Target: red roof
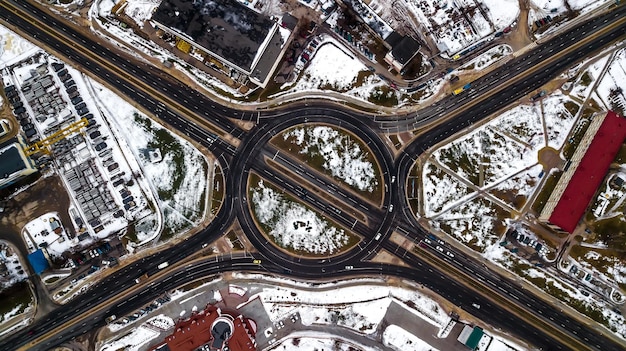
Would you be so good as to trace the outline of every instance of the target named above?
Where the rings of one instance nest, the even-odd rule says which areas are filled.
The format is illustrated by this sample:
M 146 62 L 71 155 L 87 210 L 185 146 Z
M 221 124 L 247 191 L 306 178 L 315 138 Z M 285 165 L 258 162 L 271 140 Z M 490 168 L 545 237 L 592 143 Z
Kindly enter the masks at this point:
M 564 192 L 549 218 L 549 222 L 558 226 L 569 233 L 573 232 L 599 186 L 606 174 L 610 165 L 615 158 L 626 137 L 626 120 L 610 110 L 593 139 L 586 153 L 581 160 Z
M 189 319 L 178 322 L 174 328 L 174 332 L 165 338 L 164 342 L 155 346 L 150 350 L 157 350 L 166 343 L 170 351 L 191 351 L 196 350 L 203 345 L 208 344 L 212 341 L 211 327 L 214 321 L 221 316 L 228 316 L 227 318 L 233 321 L 234 330 L 232 330 L 232 334 L 226 342 L 230 350 L 235 351 L 243 351 L 256 350 L 256 344 L 254 338 L 256 331 L 255 323 L 251 320 L 243 317 L 234 311 L 225 311 L 217 309 L 215 306 L 208 305 L 206 309 L 196 314 L 192 315 Z

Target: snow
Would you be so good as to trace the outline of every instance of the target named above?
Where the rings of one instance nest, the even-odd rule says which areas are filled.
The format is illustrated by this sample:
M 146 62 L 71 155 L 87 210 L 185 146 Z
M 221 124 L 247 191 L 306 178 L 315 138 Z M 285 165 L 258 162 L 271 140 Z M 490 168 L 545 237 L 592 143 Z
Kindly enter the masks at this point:
M 33 45 L 33 44 L 19 36 L 4 26 L 0 25 L 0 69 L 11 65 L 35 53 L 39 48 Z
M 520 13 L 519 2 L 518 0 L 480 0 L 480 2 L 487 8 L 489 16 L 497 30 L 501 30 L 510 25 L 516 20 Z
M 102 346 L 99 350 L 102 351 L 113 351 L 123 349 L 127 351 L 138 351 L 142 349 L 141 346 L 147 343 L 151 340 L 159 336 L 159 332 L 156 331 L 146 326 L 142 325 L 134 329 L 130 332 L 119 338 L 113 341 L 109 342 Z
M 144 21 L 150 19 L 153 13 L 163 0 L 126 0 L 126 5 L 123 12 L 139 25 L 139 27 L 143 27 Z
M 333 226 L 315 212 L 298 203 L 290 201 L 282 194 L 261 181 L 251 189 L 252 195 L 253 210 L 256 217 L 262 224 L 270 229 L 268 233 L 280 247 L 316 254 L 332 254 L 343 250 L 348 243 L 349 237 L 344 231 Z
M 49 212 L 30 221 L 24 226 L 23 237 L 30 252 L 34 252 L 41 247 L 45 247 L 47 252 L 52 256 L 59 257 L 66 251 L 68 251 L 73 247 L 72 242 L 67 235 L 61 223 L 57 212 Z M 60 225 L 60 233 L 55 233 L 51 228 L 52 223 L 56 223 Z
M 501 44 L 490 49 L 478 56 L 462 66 L 456 69 L 460 71 L 470 68 L 477 70 L 481 70 L 488 67 L 512 53 L 512 49 L 509 45 L 505 44 Z
M 363 150 L 364 146 L 357 138 L 343 131 L 327 126 L 308 126 L 292 128 L 282 134 L 283 140 L 295 139 L 293 143 L 301 148 L 299 153 L 309 159 L 323 158 L 322 168 L 332 176 L 361 191 L 372 193 L 378 184 L 373 164 L 368 157 L 369 151 Z
M 367 69 L 361 62 L 341 49 L 334 42 L 326 42 L 319 45 L 310 63 L 306 68 L 293 90 L 303 91 L 304 90 L 316 89 L 322 86 L 331 86 L 333 90 L 344 90 L 349 88 L 355 83 L 358 73 Z
M 418 338 L 414 335 L 395 325 L 389 325 L 383 333 L 383 343 L 387 346 L 389 346 L 395 350 L 400 351 L 438 351 L 437 349 L 433 348 L 427 343 Z
M 327 335 L 319 333 L 304 333 L 297 332 L 290 334 L 290 338 L 283 340 L 269 349 L 279 351 L 288 350 L 309 351 L 321 351 L 325 350 L 342 351 L 353 351 L 355 346 L 358 346 L 358 350 L 365 351 L 374 351 L 374 349 L 360 345 L 356 345 L 351 341 L 344 342 L 338 337 L 334 335 Z

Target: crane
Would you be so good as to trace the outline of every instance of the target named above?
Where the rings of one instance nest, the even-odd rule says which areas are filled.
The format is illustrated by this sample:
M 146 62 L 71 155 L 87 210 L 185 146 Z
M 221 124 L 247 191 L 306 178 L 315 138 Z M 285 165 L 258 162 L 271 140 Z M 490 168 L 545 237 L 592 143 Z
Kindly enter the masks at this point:
M 52 145 L 64 139 L 70 135 L 76 132 L 80 132 L 81 129 L 89 124 L 89 121 L 85 118 L 81 118 L 80 120 L 76 121 L 54 133 L 50 135 L 44 139 L 36 142 L 28 146 L 24 149 L 24 153 L 29 157 L 36 153 L 41 152 L 49 154 L 51 152 L 49 148 Z

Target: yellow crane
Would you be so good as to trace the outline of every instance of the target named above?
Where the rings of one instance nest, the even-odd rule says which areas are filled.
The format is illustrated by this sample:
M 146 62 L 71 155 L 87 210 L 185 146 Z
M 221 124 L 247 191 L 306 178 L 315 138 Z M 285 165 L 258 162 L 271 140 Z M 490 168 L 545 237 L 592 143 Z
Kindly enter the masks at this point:
M 25 156 L 30 156 L 39 152 L 43 152 L 48 154 L 52 151 L 48 148 L 52 145 L 64 139 L 70 135 L 76 132 L 80 132 L 80 130 L 88 125 L 89 121 L 84 118 L 82 118 L 76 122 L 72 123 L 66 127 L 61 129 L 42 140 L 36 142 L 30 145 L 24 149 Z

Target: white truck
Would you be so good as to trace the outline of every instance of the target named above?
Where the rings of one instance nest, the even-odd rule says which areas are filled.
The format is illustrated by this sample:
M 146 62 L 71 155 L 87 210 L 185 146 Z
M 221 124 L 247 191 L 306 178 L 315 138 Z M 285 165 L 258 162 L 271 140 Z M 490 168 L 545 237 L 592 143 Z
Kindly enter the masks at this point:
M 160 263 L 157 267 L 159 269 L 163 269 L 169 266 L 169 263 L 167 262 L 162 262 L 164 263 Z

